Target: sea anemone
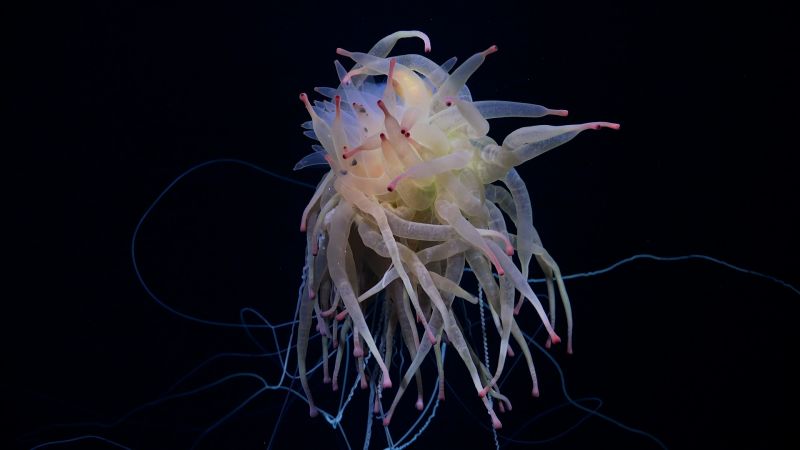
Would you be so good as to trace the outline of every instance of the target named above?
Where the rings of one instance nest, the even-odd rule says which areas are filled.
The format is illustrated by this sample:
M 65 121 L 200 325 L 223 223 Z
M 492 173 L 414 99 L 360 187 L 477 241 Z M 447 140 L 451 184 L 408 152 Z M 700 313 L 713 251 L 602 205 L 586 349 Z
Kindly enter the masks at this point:
M 509 342 L 512 337 L 525 357 L 533 385 L 531 394 L 538 396 L 537 379 L 529 347 L 515 319 L 527 300 L 538 314 L 549 336 L 547 344 L 561 342 L 556 332 L 556 285 L 566 313 L 568 352 L 572 353 L 572 318 L 570 304 L 558 265 L 545 249 L 533 224 L 531 206 L 526 186 L 514 167 L 572 139 L 583 130 L 620 127 L 615 123 L 599 122 L 559 126 L 540 125 L 521 128 L 507 135 L 501 144 L 489 137 L 489 118 L 567 116 L 567 112 L 532 104 L 493 100 L 474 101 L 465 83 L 497 46 L 478 52 L 452 71 L 454 58 L 440 65 L 422 55 L 412 54 L 387 57 L 399 38 L 419 37 L 430 53 L 429 37 L 418 31 L 399 31 L 379 40 L 366 54 L 337 48 L 337 53 L 356 62 L 349 71 L 336 61 L 339 87 L 314 89 L 328 99 L 311 103 L 306 93 L 299 95 L 312 119 L 303 125 L 306 135 L 320 142 L 294 169 L 322 163 L 330 167 L 303 213 L 300 228 L 307 236 L 305 283 L 301 298 L 297 350 L 299 374 L 312 416 L 317 414 L 308 382 L 306 359 L 313 316 L 322 342 L 324 382 L 336 389 L 345 340 L 351 332 L 362 387 L 368 387 L 363 342 L 377 367 L 373 377 L 376 389 L 392 388 L 389 370 L 398 324 L 401 340 L 412 360 L 382 421 L 386 426 L 412 377 L 416 377 L 418 410 L 423 408 L 420 364 L 433 348 L 439 372 L 439 398 L 445 395 L 441 347 L 445 336 L 463 361 L 496 429 L 501 427 L 490 398 L 498 400 L 501 411 L 512 407 L 497 385 L 508 355 L 514 354 Z M 465 326 L 452 310 L 456 298 L 476 305 L 482 301 L 459 285 L 467 265 L 478 281 L 500 339 L 496 365 L 492 373 L 464 337 Z M 528 283 L 529 264 L 534 257 L 545 276 L 548 292 L 549 316 Z M 329 344 L 338 349 L 332 377 L 328 366 Z M 376 318 L 371 329 L 364 315 L 371 304 Z M 515 234 L 508 231 L 506 220 L 512 221 Z M 383 410 L 376 395 L 375 412 Z

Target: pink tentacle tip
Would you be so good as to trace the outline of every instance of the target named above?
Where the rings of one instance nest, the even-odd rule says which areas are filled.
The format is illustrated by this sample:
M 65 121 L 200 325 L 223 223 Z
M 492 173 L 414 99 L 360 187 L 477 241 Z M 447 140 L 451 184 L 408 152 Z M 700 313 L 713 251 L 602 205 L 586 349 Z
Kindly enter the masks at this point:
M 365 376 L 361 378 L 360 383 L 360 388 L 363 390 L 367 389 L 368 385 L 367 383 L 366 376 Z
M 552 110 L 550 114 L 564 117 L 568 116 L 569 113 L 568 110 L 562 109 L 564 110 Z
M 338 48 L 337 46 L 336 51 L 335 49 L 336 54 L 347 57 L 350 57 L 351 54 L 352 53 L 342 48 Z
M 377 103 L 377 105 L 387 117 L 391 117 L 391 115 L 387 108 L 386 108 L 385 104 L 382 100 L 378 100 Z
M 492 421 L 492 425 L 495 430 L 500 429 L 502 428 L 502 424 L 500 420 L 499 420 L 493 410 L 492 412 L 491 410 L 490 414 Z
M 347 146 L 343 146 L 343 153 L 342 155 L 343 159 L 348 159 L 361 152 L 361 151 L 365 149 L 361 146 L 351 149 Z
M 333 392 L 338 391 L 338 382 L 334 380 L 333 381 L 331 387 Z
M 336 315 L 335 319 L 338 321 L 342 321 L 347 316 L 348 312 L 349 311 L 345 310 Z
M 314 406 L 313 405 L 309 407 L 309 416 L 312 418 L 316 417 L 319 413 L 318 409 Z
M 422 411 L 424 408 L 424 403 L 422 398 L 421 396 L 417 398 L 415 405 L 415 406 L 418 411 Z
M 553 333 L 551 337 L 553 344 L 559 344 L 561 341 L 561 339 L 557 334 Z
M 310 299 L 314 299 L 316 296 L 316 295 L 313 289 L 309 288 L 308 290 L 308 294 Z
M 568 342 L 567 347 L 567 354 L 572 355 L 573 353 L 572 343 L 570 342 Z
M 478 392 L 478 394 L 480 398 L 484 398 L 488 393 L 490 389 L 490 386 L 486 386 Z
M 325 376 L 323 379 L 323 383 L 325 384 L 329 384 L 331 381 L 331 380 L 330 376 Z
M 620 125 L 618 123 L 602 122 L 594 122 L 586 124 L 587 128 L 594 129 L 592 130 L 597 130 L 603 128 L 607 128 L 616 130 L 620 129 Z
M 510 345 L 507 349 L 507 356 L 510 357 L 514 357 L 515 355 L 515 353 L 511 347 Z
M 509 256 L 513 256 L 514 254 L 514 250 L 513 246 L 509 245 L 507 245 L 505 249 L 506 254 Z
M 388 192 L 392 192 L 396 189 L 397 185 L 402 178 L 402 176 L 397 176 L 394 180 L 393 179 L 387 187 Z
M 391 417 L 392 416 L 388 415 L 383 418 L 383 422 L 382 422 L 384 427 L 388 427 L 390 423 L 391 419 Z
M 388 373 L 384 373 L 383 378 L 382 386 L 384 389 L 388 389 L 392 388 L 392 383 L 390 377 Z
M 503 268 L 501 266 L 496 256 L 490 252 L 488 255 L 498 274 L 498 276 L 504 276 L 505 272 Z
M 493 45 L 489 47 L 489 48 L 482 52 L 484 56 L 487 56 L 498 51 L 498 49 L 497 45 Z
M 540 396 L 540 392 L 538 386 L 534 386 L 532 390 L 532 396 L 536 398 L 537 398 Z
M 357 358 L 359 358 L 363 357 L 363 350 L 360 346 L 356 346 L 353 351 L 353 356 Z
M 415 34 L 421 39 L 422 39 L 424 46 L 424 52 L 427 53 L 431 52 L 431 44 L 430 39 L 425 33 L 419 32 Z

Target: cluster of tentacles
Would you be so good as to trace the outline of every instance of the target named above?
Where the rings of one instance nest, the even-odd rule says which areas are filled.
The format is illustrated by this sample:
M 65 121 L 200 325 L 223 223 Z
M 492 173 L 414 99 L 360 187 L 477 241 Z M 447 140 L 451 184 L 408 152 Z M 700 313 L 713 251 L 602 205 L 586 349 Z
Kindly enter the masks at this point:
M 567 116 L 567 112 L 531 104 L 503 101 L 473 101 L 465 82 L 497 47 L 493 46 L 472 56 L 454 70 L 455 57 L 440 65 L 419 54 L 387 56 L 400 38 L 417 37 L 424 41 L 426 53 L 431 50 L 427 35 L 417 31 L 400 31 L 383 38 L 367 54 L 337 49 L 337 53 L 356 62 L 349 71 L 336 61 L 339 87 L 315 89 L 328 99 L 311 103 L 306 94 L 299 95 L 312 119 L 303 125 L 306 135 L 320 142 L 311 154 L 299 161 L 296 169 L 321 163 L 330 167 L 302 215 L 301 230 L 307 233 L 305 288 L 301 298 L 297 351 L 299 372 L 312 417 L 317 414 L 308 382 L 306 361 L 314 317 L 322 344 L 324 381 L 337 390 L 345 340 L 351 335 L 362 387 L 368 386 L 364 361 L 369 351 L 376 366 L 373 381 L 379 390 L 392 387 L 389 372 L 397 329 L 411 361 L 383 420 L 386 426 L 409 382 L 416 376 L 419 409 L 423 408 L 420 364 L 433 348 L 439 371 L 439 396 L 444 398 L 441 342 L 444 336 L 463 361 L 496 429 L 501 427 L 488 396 L 498 400 L 501 411 L 512 407 L 497 385 L 508 355 L 514 355 L 509 341 L 513 338 L 527 362 L 533 384 L 532 395 L 538 396 L 537 379 L 529 347 L 514 317 L 526 302 L 531 304 L 549 334 L 548 344 L 561 341 L 555 332 L 557 288 L 567 315 L 567 352 L 571 352 L 572 318 L 568 296 L 557 264 L 546 251 L 534 226 L 528 191 L 514 167 L 572 139 L 584 129 L 618 128 L 617 124 L 601 122 L 561 126 L 540 125 L 521 128 L 509 134 L 500 144 L 488 136 L 490 118 L 515 117 Z M 459 285 L 468 264 L 483 292 L 501 343 L 493 372 L 484 364 L 464 336 L 464 327 L 452 310 L 456 300 L 477 304 L 478 299 Z M 528 283 L 529 264 L 534 257 L 547 280 L 549 316 Z M 370 329 L 365 316 L 366 307 L 376 301 L 379 327 Z M 329 346 L 337 350 L 333 371 L 328 370 Z M 508 231 L 507 219 L 513 223 L 514 234 Z

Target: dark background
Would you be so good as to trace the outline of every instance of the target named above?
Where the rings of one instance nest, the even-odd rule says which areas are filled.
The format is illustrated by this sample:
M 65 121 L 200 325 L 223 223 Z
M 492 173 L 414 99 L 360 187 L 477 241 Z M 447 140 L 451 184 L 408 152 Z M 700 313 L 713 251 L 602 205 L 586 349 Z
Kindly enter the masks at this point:
M 796 256 L 798 249 L 796 70 L 789 66 L 798 51 L 789 13 L 762 2 L 750 6 L 700 7 L 692 3 L 528 2 L 523 6 L 495 2 L 438 8 L 395 2 L 312 4 L 298 1 L 276 10 L 266 2 L 172 3 L 154 7 L 123 2 L 98 2 L 56 7 L 41 5 L 19 17 L 5 71 L 13 76 L 6 148 L 6 232 L 2 388 L 7 448 L 28 448 L 50 440 L 97 434 L 134 449 L 189 448 L 200 434 L 261 386 L 253 379 L 237 379 L 201 393 L 146 408 L 111 428 L 77 423 L 112 423 L 132 409 L 156 399 L 194 367 L 218 352 L 259 352 L 243 330 L 215 327 L 178 318 L 152 301 L 135 277 L 130 256 L 131 234 L 144 211 L 173 179 L 193 165 L 217 158 L 238 158 L 306 183 L 317 183 L 322 171 L 292 172 L 293 164 L 311 149 L 299 126 L 307 117 L 296 94 L 335 83 L 335 47 L 364 51 L 395 29 L 420 29 L 431 37 L 435 62 L 457 55 L 460 61 L 494 43 L 500 47 L 468 83 L 475 98 L 525 101 L 571 110 L 569 119 L 545 118 L 551 124 L 604 120 L 622 123 L 621 131 L 585 132 L 574 141 L 522 167 L 533 200 L 535 225 L 565 274 L 593 270 L 638 253 L 665 255 L 705 254 L 800 285 Z M 602 413 L 657 436 L 670 448 L 794 448 L 798 371 L 789 365 L 796 362 L 798 295 L 777 284 L 702 261 L 663 263 L 639 260 L 602 276 L 568 282 L 576 319 L 576 354 L 566 358 L 561 347 L 550 352 L 561 362 L 572 398 L 602 397 Z M 310 191 L 235 163 L 210 165 L 187 176 L 157 206 L 142 227 L 137 247 L 142 274 L 159 298 L 180 311 L 205 319 L 237 323 L 241 307 L 252 307 L 274 323 L 291 320 L 302 267 L 304 236 L 296 230 Z M 565 402 L 552 363 L 534 350 L 543 385 L 541 400 L 530 400 L 527 370 L 518 366 L 505 388 L 516 408 L 503 416 L 505 434 L 522 439 L 546 439 L 560 433 L 583 416 L 573 408 L 564 408 L 528 426 L 527 418 Z M 494 448 L 481 406 L 465 383 L 466 373 L 452 353 L 446 371 L 454 387 L 416 448 Z M 198 448 L 266 448 L 285 397 L 282 392 L 266 392 L 199 442 Z M 321 419 L 309 419 L 303 402 L 288 402 L 273 448 L 347 448 L 344 439 Z M 656 448 L 651 441 L 592 417 L 565 436 L 532 448 Z M 274 358 L 237 358 L 215 361 L 180 386 L 185 391 L 239 371 L 255 372 L 274 382 L 278 373 Z M 354 418 L 346 424 L 350 446 L 363 446 L 366 394 L 359 392 L 353 400 Z M 531 121 L 494 122 L 495 139 Z M 399 44 L 397 53 L 421 52 L 419 41 Z M 313 393 L 324 405 L 328 390 L 316 379 Z M 112 448 L 96 441 L 83 441 L 68 448 Z M 270 335 L 260 330 L 253 335 L 271 351 Z M 378 425 L 373 432 L 374 448 L 384 445 Z

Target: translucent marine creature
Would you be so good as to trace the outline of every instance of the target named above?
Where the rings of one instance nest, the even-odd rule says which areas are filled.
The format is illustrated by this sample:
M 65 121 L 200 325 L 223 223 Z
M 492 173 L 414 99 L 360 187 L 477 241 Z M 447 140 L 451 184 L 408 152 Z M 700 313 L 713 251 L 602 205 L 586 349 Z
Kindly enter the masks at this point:
M 413 377 L 417 386 L 417 409 L 423 409 L 420 365 L 433 348 L 439 372 L 439 397 L 444 398 L 444 376 L 440 349 L 445 336 L 463 361 L 495 428 L 501 427 L 489 397 L 499 400 L 500 411 L 512 407 L 497 385 L 508 355 L 515 354 L 509 341 L 513 338 L 526 360 L 532 382 L 532 396 L 538 396 L 537 378 L 529 347 L 515 319 L 526 302 L 531 305 L 549 334 L 548 344 L 561 342 L 556 332 L 556 285 L 566 313 L 568 352 L 572 353 L 572 318 L 570 304 L 558 265 L 544 248 L 532 221 L 531 205 L 526 186 L 514 167 L 566 142 L 585 129 L 619 128 L 618 123 L 598 122 L 560 126 L 539 125 L 520 128 L 506 136 L 501 144 L 488 136 L 490 118 L 566 116 L 568 112 L 531 104 L 494 100 L 474 102 L 465 82 L 498 47 L 494 46 L 473 55 L 452 72 L 455 58 L 440 65 L 419 54 L 387 56 L 400 38 L 421 38 L 427 52 L 431 51 L 429 38 L 420 31 L 400 31 L 383 38 L 365 53 L 337 49 L 337 53 L 356 62 L 349 71 L 337 60 L 338 88 L 315 88 L 328 99 L 311 103 L 305 92 L 299 95 L 312 119 L 303 125 L 306 135 L 320 142 L 294 169 L 322 163 L 330 167 L 303 213 L 300 229 L 307 234 L 305 287 L 301 299 L 297 354 L 301 381 L 313 417 L 318 413 L 308 384 L 306 362 L 313 319 L 322 338 L 323 380 L 337 390 L 345 340 L 351 332 L 362 388 L 368 387 L 365 348 L 377 366 L 374 378 L 378 390 L 393 387 L 389 372 L 397 331 L 412 360 L 382 421 L 388 425 L 399 401 Z M 479 304 L 479 300 L 459 285 L 468 264 L 485 295 L 500 342 L 494 371 L 479 356 L 464 337 L 465 326 L 452 311 L 456 300 Z M 549 307 L 548 313 L 527 282 L 531 259 L 535 259 L 547 280 Z M 369 328 L 365 315 L 366 307 L 377 301 L 378 327 Z M 328 368 L 329 344 L 337 350 L 333 372 Z M 376 395 L 375 413 L 384 410 Z M 509 232 L 506 220 L 511 220 L 515 233 Z

